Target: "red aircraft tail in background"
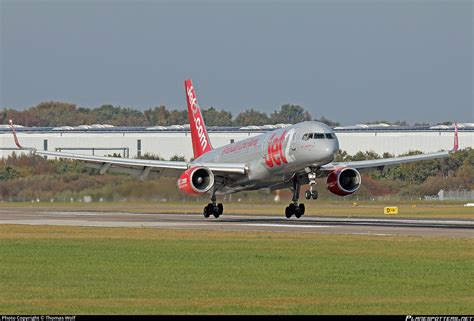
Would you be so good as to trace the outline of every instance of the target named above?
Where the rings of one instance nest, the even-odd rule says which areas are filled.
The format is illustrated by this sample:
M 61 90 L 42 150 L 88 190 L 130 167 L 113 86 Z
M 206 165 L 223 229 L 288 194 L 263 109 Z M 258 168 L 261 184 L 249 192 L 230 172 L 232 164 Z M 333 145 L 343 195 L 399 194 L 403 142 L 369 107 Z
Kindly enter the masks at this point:
M 454 145 L 453 150 L 456 151 L 457 151 L 459 147 L 458 144 L 458 127 L 456 122 L 455 124 L 455 128 L 454 141 Z
M 195 159 L 206 153 L 213 149 L 212 148 L 207 132 L 201 112 L 200 108 L 198 104 L 194 88 L 192 84 L 192 80 L 185 80 L 185 87 L 188 112 L 192 142 L 194 157 Z
M 12 130 L 14 139 L 14 141 L 16 145 L 19 149 L 24 149 L 20 144 L 17 136 L 15 127 L 13 123 L 13 120 L 10 119 L 9 121 L 9 125 Z

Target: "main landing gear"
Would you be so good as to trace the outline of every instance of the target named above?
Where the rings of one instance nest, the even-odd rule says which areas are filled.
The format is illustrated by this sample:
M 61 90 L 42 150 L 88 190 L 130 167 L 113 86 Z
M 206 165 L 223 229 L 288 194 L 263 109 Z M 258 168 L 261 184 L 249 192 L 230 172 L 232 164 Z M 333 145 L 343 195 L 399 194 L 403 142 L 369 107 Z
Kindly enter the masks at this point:
M 204 207 L 203 214 L 205 218 L 209 218 L 212 214 L 215 218 L 218 218 L 223 212 L 223 204 L 221 203 L 216 204 L 216 197 L 214 193 L 213 192 L 211 199 L 211 203 Z
M 291 189 L 293 193 L 292 204 L 291 202 L 287 208 L 286 206 L 285 213 L 286 218 L 290 218 L 294 215 L 297 219 L 304 215 L 305 211 L 305 207 L 303 203 L 298 204 L 299 195 L 300 189 L 300 183 L 297 177 L 295 176 L 293 180 L 293 186 L 289 189 Z
M 303 203 L 298 203 L 300 188 L 300 183 L 299 179 L 296 175 L 293 179 L 293 183 L 290 188 L 293 193 L 292 203 L 285 209 L 285 214 L 286 218 L 290 218 L 294 215 L 297 219 L 304 215 L 305 211 L 305 207 Z M 316 185 L 316 173 L 314 169 L 308 169 L 307 173 L 310 186 L 310 189 L 305 191 L 305 197 L 307 200 L 312 199 L 316 200 L 318 197 L 318 192 L 312 188 Z

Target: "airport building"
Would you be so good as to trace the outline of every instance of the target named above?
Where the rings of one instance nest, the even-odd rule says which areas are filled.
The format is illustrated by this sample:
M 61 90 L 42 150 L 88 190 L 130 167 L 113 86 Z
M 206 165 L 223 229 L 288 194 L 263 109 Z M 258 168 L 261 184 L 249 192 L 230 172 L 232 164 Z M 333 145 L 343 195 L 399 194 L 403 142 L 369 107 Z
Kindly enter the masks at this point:
M 17 127 L 18 136 L 23 146 L 44 150 L 67 152 L 101 156 L 119 154 L 123 157 L 134 158 L 147 153 L 160 156 L 165 159 L 169 159 L 174 156 L 183 156 L 188 160 L 192 158 L 192 148 L 189 127 L 185 126 L 156 127 L 116 127 L 104 125 L 85 126 L 75 127 L 37 128 Z M 338 127 L 334 129 L 339 141 L 340 149 L 352 155 L 360 151 L 373 151 L 381 155 L 386 152 L 398 155 L 414 150 L 419 150 L 425 153 L 451 149 L 453 145 L 454 129 L 447 126 L 438 127 L 412 128 L 389 126 L 380 125 L 361 125 L 346 127 Z M 253 126 L 240 128 L 230 127 L 209 127 L 208 131 L 210 139 L 214 147 L 218 147 L 245 139 L 275 129 L 274 124 L 260 127 Z M 1 125 L 0 130 L 0 157 L 6 157 L 16 149 L 9 126 Z M 459 124 L 459 148 L 474 147 L 474 126 Z M 286 126 L 280 123 L 279 127 Z

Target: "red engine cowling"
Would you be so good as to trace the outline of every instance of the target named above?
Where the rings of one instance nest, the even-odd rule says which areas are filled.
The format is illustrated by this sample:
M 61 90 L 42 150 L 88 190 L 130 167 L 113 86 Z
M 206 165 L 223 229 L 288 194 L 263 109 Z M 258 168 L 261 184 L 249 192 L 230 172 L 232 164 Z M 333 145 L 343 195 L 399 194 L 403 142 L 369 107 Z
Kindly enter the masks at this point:
M 214 176 L 211 170 L 207 168 L 203 167 L 192 167 L 185 171 L 180 177 L 177 182 L 178 188 L 181 192 L 189 195 L 196 196 L 203 194 L 209 191 L 213 187 L 214 183 Z
M 358 190 L 360 186 L 361 182 L 361 177 L 359 172 L 355 169 L 346 167 L 337 169 L 330 173 L 327 178 L 327 186 L 328 190 L 334 194 L 341 196 L 344 196 L 352 194 Z

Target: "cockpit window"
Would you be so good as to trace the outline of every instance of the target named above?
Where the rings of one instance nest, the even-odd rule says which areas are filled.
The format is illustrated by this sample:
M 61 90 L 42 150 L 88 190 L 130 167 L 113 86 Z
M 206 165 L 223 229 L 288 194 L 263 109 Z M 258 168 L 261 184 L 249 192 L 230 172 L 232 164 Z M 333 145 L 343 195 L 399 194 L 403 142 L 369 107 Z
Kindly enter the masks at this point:
M 302 136 L 302 140 L 305 141 L 306 141 L 310 139 L 333 139 L 335 138 L 334 134 L 330 133 L 307 133 Z
M 324 134 L 322 133 L 314 133 L 314 138 L 317 139 L 324 139 Z

